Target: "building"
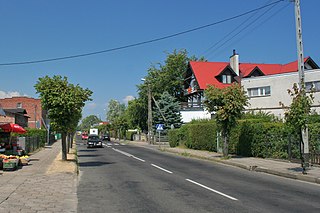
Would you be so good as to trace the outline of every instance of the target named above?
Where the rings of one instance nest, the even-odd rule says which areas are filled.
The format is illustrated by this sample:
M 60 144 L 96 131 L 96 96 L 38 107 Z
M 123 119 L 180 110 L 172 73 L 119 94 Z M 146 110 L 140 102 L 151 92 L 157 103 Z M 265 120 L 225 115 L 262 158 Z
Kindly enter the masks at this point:
M 22 127 L 28 127 L 28 118 L 30 118 L 26 115 L 27 113 L 25 109 L 4 109 L 5 115 L 6 116 L 0 117 L 0 124 L 7 123 L 12 123 L 20 125 Z
M 202 104 L 204 96 L 204 91 L 210 84 L 218 88 L 224 88 L 230 86 L 232 83 L 237 82 L 243 86 L 249 97 L 250 106 L 246 110 L 255 110 L 257 109 L 270 112 L 282 116 L 283 112 L 279 104 L 280 101 L 289 106 L 291 100 L 287 92 L 287 90 L 292 88 L 293 83 L 298 83 L 298 65 L 297 61 L 291 62 L 287 64 L 269 64 L 247 63 L 239 63 L 239 55 L 234 51 L 229 62 L 190 61 L 189 63 L 184 82 L 184 95 L 187 97 L 188 103 L 182 103 L 182 114 L 184 122 L 189 120 L 189 118 L 183 114 L 192 115 L 186 111 L 199 112 L 195 117 L 204 118 L 208 118 L 207 114 L 204 110 Z M 320 67 L 309 57 L 304 58 L 305 68 L 305 72 L 307 85 L 310 87 L 311 84 L 320 84 L 320 78 L 316 77 Z
M 283 108 L 280 104 L 281 101 L 286 107 L 290 105 L 292 101 L 290 96 L 288 93 L 288 89 L 292 89 L 294 83 L 298 83 L 299 79 L 298 72 L 290 72 L 290 73 L 270 75 L 253 78 L 242 79 L 241 82 L 249 98 L 249 102 L 250 104 L 247 108 L 248 111 L 262 111 L 270 113 L 275 115 L 278 117 L 283 118 L 285 110 Z M 305 83 L 307 92 L 310 91 L 311 87 L 314 88 L 315 93 L 313 94 L 314 98 L 314 102 L 311 109 L 315 111 L 320 114 L 320 69 L 313 69 L 311 70 L 305 70 Z
M 41 101 L 42 100 L 33 98 L 21 96 L 22 97 L 16 97 L 0 99 L 0 106 L 6 113 L 7 115 L 6 109 L 22 109 L 26 111 L 25 117 L 26 115 L 28 118 L 28 122 L 27 126 L 30 128 L 42 128 L 46 119 L 46 115 L 47 115 L 46 111 L 42 109 Z

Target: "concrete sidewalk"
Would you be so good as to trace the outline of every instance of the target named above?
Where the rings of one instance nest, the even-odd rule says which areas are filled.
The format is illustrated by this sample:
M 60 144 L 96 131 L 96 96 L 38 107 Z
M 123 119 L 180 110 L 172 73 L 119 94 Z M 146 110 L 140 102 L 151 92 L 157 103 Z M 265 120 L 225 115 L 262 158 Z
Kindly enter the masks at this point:
M 288 161 L 272 159 L 268 159 L 249 157 L 239 157 L 235 156 L 228 159 L 223 158 L 222 154 L 214 152 L 205 151 L 180 148 L 172 148 L 167 145 L 152 145 L 145 142 L 129 141 L 125 141 L 129 144 L 145 147 L 146 148 L 157 149 L 168 152 L 179 154 L 184 156 L 191 157 L 199 158 L 213 161 L 224 164 L 238 167 L 252 171 L 261 172 L 280 176 L 288 178 L 294 179 L 320 184 L 320 165 L 316 166 L 312 166 L 307 170 L 307 174 L 302 174 L 301 164 L 297 163 L 293 163 Z
M 16 171 L 5 171 L 0 176 L 1 183 L 0 204 L 0 212 L 3 213 L 30 212 L 34 213 L 47 212 L 77 212 L 77 197 L 76 193 L 77 179 L 77 174 L 75 170 L 75 166 L 70 167 L 69 163 L 75 165 L 75 162 L 59 162 L 58 158 L 61 152 L 61 142 L 59 141 L 50 146 L 47 146 L 38 152 L 30 156 L 30 164 Z M 56 163 L 62 163 L 60 167 L 61 169 L 52 169 L 52 165 Z M 64 164 L 68 164 L 68 170 L 63 169 L 65 167 Z

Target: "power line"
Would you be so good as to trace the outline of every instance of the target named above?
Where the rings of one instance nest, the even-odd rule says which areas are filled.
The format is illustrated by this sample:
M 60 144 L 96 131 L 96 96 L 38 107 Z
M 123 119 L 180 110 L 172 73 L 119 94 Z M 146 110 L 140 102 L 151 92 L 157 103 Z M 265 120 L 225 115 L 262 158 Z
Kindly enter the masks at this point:
M 245 30 L 260 19 L 261 18 L 275 7 L 277 5 L 272 5 L 271 7 L 266 10 L 266 11 L 261 14 L 256 18 L 245 26 L 232 36 L 226 40 L 221 44 L 214 50 L 213 51 L 212 53 L 211 51 L 211 54 L 217 51 L 219 49 L 224 46 L 224 45 L 230 41 Z M 237 29 L 233 31 L 233 32 L 237 30 Z
M 271 6 L 285 0 L 280 0 L 257 8 L 238 15 L 228 18 L 212 23 L 198 27 L 183 31 L 169 35 L 149 40 L 132 44 L 127 45 L 109 49 L 93 52 L 74 55 L 61 57 L 45 59 L 40 60 L 28 61 L 18 62 L 4 63 L 0 63 L 0 67 L 1 66 L 24 65 L 29 64 L 43 63 L 47 62 L 63 60 L 89 56 L 115 51 L 129 48 L 139 46 L 146 44 L 152 43 L 178 36 L 196 31 L 213 26 L 219 24 L 235 19 L 265 8 Z
M 257 11 L 254 13 L 241 23 L 231 31 L 225 35 L 218 41 L 216 42 L 206 50 L 202 53 L 199 55 L 204 55 L 208 53 L 209 53 L 210 49 L 211 50 L 219 44 L 225 40 L 233 33 L 238 30 L 238 29 L 252 18 L 259 12 Z M 272 0 L 270 0 L 270 1 L 265 4 L 269 4 Z
M 259 28 L 260 27 L 266 22 L 270 20 L 274 17 L 284 9 L 290 5 L 290 3 L 288 3 L 276 11 L 268 17 L 261 22 L 260 24 L 244 34 L 244 35 L 232 43 L 228 46 L 227 47 L 226 49 L 230 48 L 230 47 L 236 43 L 237 43 L 243 39 L 245 37 L 251 32 Z M 216 56 L 220 54 L 215 54 Z M 220 53 L 221 55 L 221 52 Z

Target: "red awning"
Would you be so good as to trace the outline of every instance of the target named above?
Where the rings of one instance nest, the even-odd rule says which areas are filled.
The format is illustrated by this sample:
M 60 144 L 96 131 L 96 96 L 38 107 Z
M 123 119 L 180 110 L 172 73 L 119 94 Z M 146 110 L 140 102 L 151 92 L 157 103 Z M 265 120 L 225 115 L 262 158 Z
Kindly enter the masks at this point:
M 0 127 L 4 132 L 14 132 L 22 134 L 26 133 L 26 130 L 22 127 L 20 125 L 11 123 L 6 123 L 8 124 L 1 124 Z

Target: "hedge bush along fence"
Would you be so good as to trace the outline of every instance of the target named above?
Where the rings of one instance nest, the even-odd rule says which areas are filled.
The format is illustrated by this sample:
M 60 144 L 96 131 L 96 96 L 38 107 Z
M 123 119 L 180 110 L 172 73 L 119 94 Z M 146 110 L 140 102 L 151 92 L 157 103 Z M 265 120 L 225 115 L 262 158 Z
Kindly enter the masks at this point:
M 299 141 L 298 135 L 289 131 L 289 128 L 284 123 L 278 122 L 267 122 L 257 119 L 251 119 L 249 120 L 240 120 L 237 126 L 231 130 L 229 144 L 229 153 L 249 157 L 276 158 L 286 159 L 299 158 L 300 154 Z M 218 139 L 221 148 L 223 142 L 222 138 L 217 133 L 219 132 L 215 122 L 200 121 L 184 125 L 179 129 L 174 129 L 169 131 L 169 143 L 171 147 L 174 147 L 183 144 L 188 148 L 201 150 L 218 151 L 217 142 Z M 314 124 L 309 124 L 309 142 L 310 152 L 314 150 L 320 151 L 320 123 L 316 123 Z

